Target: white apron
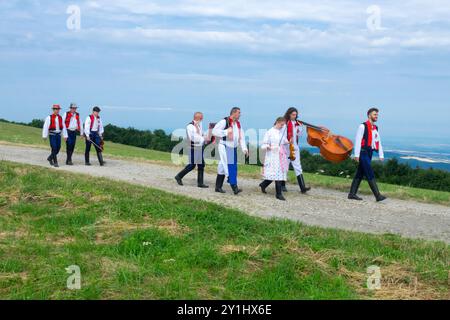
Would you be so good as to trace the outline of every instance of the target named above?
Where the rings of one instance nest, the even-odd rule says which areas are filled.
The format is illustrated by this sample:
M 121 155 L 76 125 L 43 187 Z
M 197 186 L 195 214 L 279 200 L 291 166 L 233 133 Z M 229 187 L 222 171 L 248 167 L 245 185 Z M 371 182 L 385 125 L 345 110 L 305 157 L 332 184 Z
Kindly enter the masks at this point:
M 266 134 L 263 141 L 262 148 L 263 150 L 267 150 L 266 154 L 263 168 L 262 173 L 264 179 L 272 181 L 286 181 L 289 168 L 289 163 L 288 156 L 285 145 L 289 143 L 286 136 L 286 132 L 284 128 L 280 129 L 272 128 Z M 267 149 L 270 145 L 270 150 Z

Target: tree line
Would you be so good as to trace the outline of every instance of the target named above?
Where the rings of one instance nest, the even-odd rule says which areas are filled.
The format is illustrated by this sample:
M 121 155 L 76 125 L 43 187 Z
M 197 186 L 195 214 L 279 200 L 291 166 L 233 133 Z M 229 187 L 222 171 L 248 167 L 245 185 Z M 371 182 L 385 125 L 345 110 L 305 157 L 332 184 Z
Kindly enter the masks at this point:
M 384 163 L 378 162 L 373 162 L 373 168 L 378 181 L 398 185 L 433 190 L 450 192 L 450 172 L 431 168 L 430 169 L 414 168 L 405 163 L 401 163 L 396 158 L 385 161 Z M 132 146 L 148 149 L 166 152 L 171 152 L 180 141 L 172 141 L 171 135 L 167 134 L 164 130 L 140 130 L 133 128 L 122 128 L 111 124 L 106 126 L 104 135 L 105 140 Z M 352 178 L 357 170 L 357 165 L 354 161 L 350 159 L 338 164 L 330 163 L 318 155 L 313 154 L 307 150 L 302 150 L 301 154 L 302 160 L 302 165 L 305 172 L 329 176 L 333 176 L 347 178 Z M 35 119 L 29 123 L 18 123 L 0 119 L 0 122 L 6 122 L 19 124 L 33 127 L 42 128 L 44 120 Z M 261 165 L 260 161 L 257 162 Z

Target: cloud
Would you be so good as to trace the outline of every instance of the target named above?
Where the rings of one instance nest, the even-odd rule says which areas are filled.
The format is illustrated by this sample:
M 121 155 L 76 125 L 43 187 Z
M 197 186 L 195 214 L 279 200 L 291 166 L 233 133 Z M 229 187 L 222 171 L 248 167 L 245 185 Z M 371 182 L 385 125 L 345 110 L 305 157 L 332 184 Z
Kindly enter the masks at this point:
M 139 27 L 118 29 L 105 28 L 101 29 L 85 29 L 75 36 L 85 40 L 91 40 L 95 39 L 99 42 L 111 43 L 115 45 L 158 45 L 176 48 L 185 47 L 195 47 L 204 49 L 217 48 L 222 48 L 225 52 L 229 49 L 237 49 L 260 53 L 316 53 L 322 55 L 333 55 L 340 56 L 362 52 L 380 55 L 397 53 L 403 50 L 414 49 L 432 50 L 441 49 L 450 50 L 450 32 L 445 31 L 435 32 L 422 31 L 414 32 L 404 32 L 400 30 L 385 30 L 375 34 L 363 29 L 346 30 L 336 29 L 330 29 L 324 30 L 287 23 L 278 26 L 264 25 L 257 30 L 241 31 L 208 31 L 177 28 L 143 28 Z M 74 35 L 65 35 L 70 38 Z
M 124 111 L 153 111 L 151 112 L 158 111 L 166 112 L 171 111 L 175 111 L 174 108 L 168 107 L 143 107 L 123 106 L 102 106 L 100 107 L 107 110 Z
M 87 0 L 80 3 L 82 11 L 82 31 L 73 34 L 60 26 L 54 27 L 65 18 L 64 1 L 50 1 L 47 5 L 35 0 L 31 7 L 35 14 L 45 12 L 49 15 L 62 15 L 56 19 L 49 18 L 41 25 L 31 25 L 33 33 L 21 26 L 18 32 L 10 18 L 4 25 L 0 47 L 8 49 L 25 44 L 52 48 L 61 43 L 70 44 L 74 40 L 81 40 L 83 44 L 91 46 L 108 43 L 125 49 L 131 46 L 159 46 L 179 50 L 197 48 L 207 51 L 212 50 L 242 50 L 254 53 L 308 53 L 330 56 L 348 57 L 373 55 L 386 56 L 417 50 L 450 50 L 450 33 L 449 29 L 450 3 L 446 0 L 412 0 L 400 2 L 380 1 L 382 29 L 371 33 L 366 26 L 368 15 L 366 10 L 372 1 L 330 0 L 319 0 L 312 2 L 292 0 L 226 0 L 174 0 L 169 2 L 160 0 Z M 5 7 L 7 12 L 29 16 L 33 13 L 20 8 L 16 1 Z M 19 42 L 14 39 L 24 39 Z

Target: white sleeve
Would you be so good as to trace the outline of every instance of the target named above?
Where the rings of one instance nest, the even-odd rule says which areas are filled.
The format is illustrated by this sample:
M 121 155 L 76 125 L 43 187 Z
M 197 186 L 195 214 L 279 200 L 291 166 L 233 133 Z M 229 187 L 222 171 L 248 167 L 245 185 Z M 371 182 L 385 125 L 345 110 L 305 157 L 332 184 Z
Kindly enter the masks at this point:
M 100 117 L 99 122 L 99 130 L 98 128 L 99 132 L 98 130 L 100 136 L 103 136 L 104 132 L 104 129 L 102 120 Z
M 267 150 L 267 149 L 270 145 L 270 131 L 267 131 L 264 136 L 264 137 L 261 147 L 262 150 Z
M 358 129 L 355 141 L 355 147 L 354 145 L 355 151 L 355 157 L 360 157 L 361 149 L 361 145 L 364 134 L 365 128 L 366 127 L 362 124 L 361 124 Z
M 286 145 L 286 144 L 290 144 L 289 140 L 287 138 L 287 133 L 288 133 L 287 131 L 288 129 L 286 124 L 281 130 L 282 134 L 282 139 L 283 139 L 281 143 L 281 144 Z
M 84 126 L 80 118 L 80 136 L 83 136 L 84 134 Z
M 243 128 L 239 129 L 241 130 L 240 134 L 242 138 L 240 142 L 242 151 L 245 152 L 249 151 L 248 150 L 246 142 L 245 135 Z
M 221 121 L 217 123 L 212 132 L 215 137 L 223 138 L 223 137 L 227 136 L 227 130 L 224 130 L 225 126 L 226 126 L 226 122 L 225 120 L 221 120 Z
M 86 136 L 89 136 L 90 134 L 90 130 L 91 120 L 89 116 L 86 119 L 84 127 L 85 132 L 84 130 L 84 132 Z
M 187 127 L 187 129 L 188 139 L 192 142 L 198 145 L 199 144 L 204 144 L 205 139 L 204 138 L 202 135 L 198 134 L 196 129 L 194 125 L 190 124 Z
M 42 136 L 45 140 L 48 136 L 49 132 L 50 121 L 50 117 L 48 116 L 45 121 L 44 124 L 43 129 Z
M 379 157 L 380 159 L 384 159 L 385 158 L 384 153 L 383 147 L 382 144 L 381 137 L 378 131 L 379 147 Z
M 65 122 L 65 118 L 63 118 L 62 125 L 63 123 L 62 134 L 64 138 L 68 138 L 68 134 Z

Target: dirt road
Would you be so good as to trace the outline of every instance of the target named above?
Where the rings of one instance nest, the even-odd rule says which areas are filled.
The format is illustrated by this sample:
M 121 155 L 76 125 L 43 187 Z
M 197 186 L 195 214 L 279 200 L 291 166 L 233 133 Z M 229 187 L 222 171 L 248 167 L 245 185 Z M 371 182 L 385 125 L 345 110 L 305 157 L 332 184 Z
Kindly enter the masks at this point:
M 205 175 L 206 182 L 211 186 L 208 190 L 196 188 L 196 172 L 189 175 L 184 179 L 185 187 L 178 186 L 174 179 L 178 168 L 147 163 L 107 159 L 107 166 L 101 168 L 94 160 L 92 168 L 84 166 L 84 161 L 81 155 L 74 155 L 75 166 L 69 167 L 64 165 L 61 157 L 61 167 L 54 170 L 61 170 L 77 173 L 82 173 L 151 187 L 182 195 L 213 202 L 226 206 L 239 209 L 251 215 L 267 218 L 274 217 L 295 220 L 310 225 L 373 233 L 391 233 L 413 238 L 419 238 L 444 241 L 450 244 L 450 207 L 438 205 L 426 204 L 410 201 L 390 199 L 382 203 L 375 203 L 373 196 L 364 196 L 365 200 L 361 202 L 346 200 L 346 193 L 325 189 L 315 188 L 307 195 L 301 195 L 295 185 L 288 186 L 290 191 L 286 194 L 287 202 L 277 201 L 274 196 L 273 185 L 268 189 L 269 195 L 263 195 L 258 186 L 260 181 L 253 179 L 240 179 L 240 186 L 244 191 L 241 195 L 237 196 L 232 195 L 229 185 L 225 187 L 227 194 L 223 195 L 214 192 L 215 175 Z M 46 159 L 49 153 L 43 149 L 4 145 L 0 145 L 0 159 L 28 164 L 50 167 Z

